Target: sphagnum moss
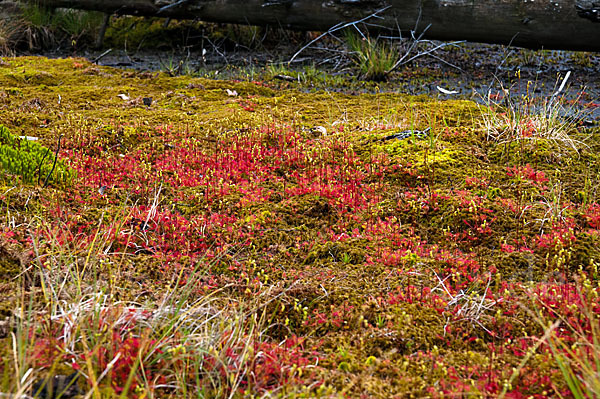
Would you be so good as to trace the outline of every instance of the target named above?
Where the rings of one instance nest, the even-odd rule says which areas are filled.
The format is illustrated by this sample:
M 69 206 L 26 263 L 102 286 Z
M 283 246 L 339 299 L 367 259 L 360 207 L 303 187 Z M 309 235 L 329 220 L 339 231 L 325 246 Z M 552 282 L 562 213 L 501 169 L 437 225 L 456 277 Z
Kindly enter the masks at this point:
M 0 124 L 0 150 L 1 166 L 5 172 L 11 175 L 20 177 L 22 182 L 26 184 L 38 183 L 45 186 L 49 183 L 54 183 L 60 185 L 69 184 L 74 177 L 74 172 L 64 165 L 64 161 L 58 159 L 58 148 L 53 155 L 49 149 L 37 143 L 38 137 L 22 136 L 16 136 L 10 133 L 8 129 Z

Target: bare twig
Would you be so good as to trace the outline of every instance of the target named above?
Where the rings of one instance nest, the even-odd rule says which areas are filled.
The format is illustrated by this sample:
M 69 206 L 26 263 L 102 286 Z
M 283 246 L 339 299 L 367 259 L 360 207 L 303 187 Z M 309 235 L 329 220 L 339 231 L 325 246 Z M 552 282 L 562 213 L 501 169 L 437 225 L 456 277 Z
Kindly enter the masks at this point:
M 427 50 L 419 52 L 408 59 L 407 57 L 411 54 L 412 50 L 416 48 L 416 46 L 422 42 L 422 38 L 431 25 L 430 23 L 421 33 L 418 37 L 415 37 L 415 33 L 413 30 L 411 33 L 412 38 L 410 47 L 405 53 L 387 72 L 388 74 L 392 72 L 400 66 L 408 63 L 418 58 L 428 55 L 432 56 L 440 61 L 440 58 L 431 54 L 442 48 L 449 46 L 455 46 L 459 44 L 466 42 L 464 41 L 458 41 L 446 43 L 441 43 Z M 452 64 L 445 62 L 449 65 L 459 69 L 461 69 Z
M 491 276 L 488 280 L 487 285 L 482 295 L 462 290 L 455 295 L 452 295 L 444 283 L 448 276 L 442 280 L 435 271 L 434 273 L 439 282 L 437 286 L 432 291 L 441 289 L 450 297 L 450 301 L 446 304 L 446 309 L 453 307 L 457 308 L 455 315 L 460 318 L 453 322 L 466 321 L 476 324 L 489 334 L 493 336 L 493 333 L 481 323 L 480 318 L 501 300 L 488 300 L 487 295 L 491 281 Z M 445 332 L 448 325 L 451 321 L 449 316 L 443 329 Z
M 166 10 L 180 5 L 185 3 L 189 1 L 190 0 L 180 0 L 176 2 L 162 7 L 157 11 L 157 14 L 159 14 Z
M 49 153 L 50 149 L 48 148 L 45 153 L 43 157 L 38 166 L 38 184 L 40 184 L 41 176 L 41 169 L 44 162 L 46 158 Z
M 55 154 L 55 159 L 52 167 L 44 182 L 43 187 L 44 188 L 46 188 L 50 178 L 56 166 L 57 161 L 58 157 L 58 152 L 59 154 L 61 144 L 62 134 L 60 134 L 58 140 L 57 148 Z
M 362 19 L 346 23 L 340 23 L 335 25 L 327 31 L 323 33 L 316 38 L 312 40 L 295 53 L 292 57 L 288 62 L 288 64 L 294 61 L 295 58 L 303 51 L 309 47 L 314 43 L 318 41 L 324 37 L 333 33 L 337 31 L 342 30 L 353 25 L 356 29 L 356 25 L 364 22 L 372 18 L 382 18 L 378 14 L 390 8 L 392 6 L 386 6 L 363 18 Z
M 112 52 L 112 48 L 109 49 L 105 51 L 94 59 L 93 61 L 92 59 L 92 63 L 96 63 L 101 59 L 107 55 L 111 52 Z

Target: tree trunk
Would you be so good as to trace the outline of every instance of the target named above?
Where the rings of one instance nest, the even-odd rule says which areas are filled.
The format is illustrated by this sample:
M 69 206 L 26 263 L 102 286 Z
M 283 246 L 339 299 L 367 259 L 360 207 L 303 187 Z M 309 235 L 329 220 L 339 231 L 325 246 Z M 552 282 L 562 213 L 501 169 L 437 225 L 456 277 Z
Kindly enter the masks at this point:
M 464 40 L 478 42 L 499 43 L 531 48 L 586 50 L 600 51 L 600 27 L 599 18 L 600 0 L 275 0 L 39 0 L 34 0 L 39 4 L 48 6 L 102 11 L 112 14 L 124 14 L 166 17 L 178 19 L 198 19 L 210 22 L 281 26 L 287 29 L 325 31 L 338 23 L 355 21 L 370 15 L 379 10 L 387 8 L 378 14 L 381 18 L 372 18 L 368 21 L 380 27 L 401 29 L 405 34 L 415 30 L 417 34 L 429 26 L 423 38 L 443 40 Z

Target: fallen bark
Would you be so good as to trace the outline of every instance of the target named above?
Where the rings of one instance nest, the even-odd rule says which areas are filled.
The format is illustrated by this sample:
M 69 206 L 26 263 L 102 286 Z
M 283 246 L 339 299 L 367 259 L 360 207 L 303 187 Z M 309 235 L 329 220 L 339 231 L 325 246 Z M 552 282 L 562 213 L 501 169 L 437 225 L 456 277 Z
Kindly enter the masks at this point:
M 387 8 L 371 21 L 370 29 L 399 28 L 405 33 L 422 31 L 429 26 L 423 38 L 443 40 L 464 40 L 478 42 L 509 44 L 522 47 L 535 48 L 600 51 L 600 38 L 599 5 L 589 0 L 374 0 L 104 0 L 34 0 L 39 4 L 51 7 L 60 7 L 102 11 L 109 14 L 123 14 L 164 17 L 179 19 L 198 19 L 210 22 L 281 26 L 289 29 L 325 31 L 337 24 L 361 19 L 379 10 Z

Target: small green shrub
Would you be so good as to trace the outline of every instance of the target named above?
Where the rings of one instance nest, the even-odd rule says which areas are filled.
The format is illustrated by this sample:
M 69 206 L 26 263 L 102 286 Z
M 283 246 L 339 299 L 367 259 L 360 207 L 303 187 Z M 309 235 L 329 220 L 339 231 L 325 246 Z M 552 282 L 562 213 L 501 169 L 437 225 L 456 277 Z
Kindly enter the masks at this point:
M 111 22 L 107 29 L 105 39 L 105 43 L 106 47 L 133 49 L 151 49 L 174 50 L 189 46 L 198 46 L 203 49 L 203 27 L 199 22 L 186 20 L 176 21 L 171 21 L 166 27 L 165 19 L 153 17 L 149 18 L 130 16 L 111 17 Z M 191 40 L 191 38 L 199 38 L 199 40 Z
M 74 178 L 74 172 L 67 167 L 61 160 L 57 160 L 55 165 L 55 156 L 54 152 L 34 141 L 23 139 L 10 133 L 6 127 L 0 125 L 0 161 L 3 169 L 7 172 L 14 175 L 20 176 L 24 183 L 44 183 L 47 178 L 49 183 L 68 183 Z

